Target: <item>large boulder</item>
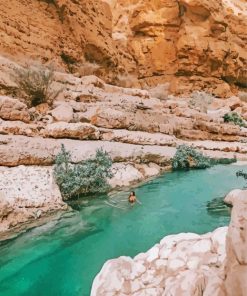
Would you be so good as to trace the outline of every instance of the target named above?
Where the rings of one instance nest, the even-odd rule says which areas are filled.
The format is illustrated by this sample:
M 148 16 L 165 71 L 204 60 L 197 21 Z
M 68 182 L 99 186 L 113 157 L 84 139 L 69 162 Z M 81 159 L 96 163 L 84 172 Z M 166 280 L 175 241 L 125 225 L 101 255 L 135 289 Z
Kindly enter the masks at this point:
M 233 206 L 232 211 L 231 220 L 227 237 L 227 241 L 226 245 L 227 249 L 226 270 L 226 279 L 225 284 L 227 296 L 237 295 L 235 296 L 245 296 L 247 289 L 247 247 L 247 190 L 239 190 L 237 189 L 230 192 L 225 198 L 225 202 Z
M 14 168 L 0 167 L 0 190 L 1 194 L 0 205 L 0 234 L 13 230 L 27 223 L 37 220 L 37 219 L 45 216 L 50 213 L 67 209 L 67 205 L 63 201 L 59 189 L 54 180 L 52 167 L 19 166 Z
M 224 277 L 222 260 L 219 258 L 222 251 L 225 250 L 225 239 L 227 231 L 227 226 L 216 230 L 215 232 L 202 235 L 191 233 L 183 233 L 176 235 L 171 235 L 166 237 L 145 253 L 138 254 L 135 258 L 125 257 L 121 257 L 107 261 L 100 272 L 94 280 L 91 292 L 91 296 L 115 295 L 131 295 L 140 296 L 145 295 L 166 296 L 170 295 L 177 296 L 195 296 L 208 295 L 224 296 Z

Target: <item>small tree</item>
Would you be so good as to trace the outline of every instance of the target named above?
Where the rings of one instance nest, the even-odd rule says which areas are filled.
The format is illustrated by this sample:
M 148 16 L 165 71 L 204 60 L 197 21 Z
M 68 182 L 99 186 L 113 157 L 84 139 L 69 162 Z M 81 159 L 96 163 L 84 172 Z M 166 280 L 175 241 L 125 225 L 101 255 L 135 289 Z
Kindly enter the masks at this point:
M 38 66 L 30 66 L 30 65 L 25 68 L 16 68 L 15 70 L 14 79 L 17 85 L 19 91 L 25 96 L 27 105 L 30 107 L 32 107 L 42 103 L 51 103 L 58 95 L 61 91 L 61 89 L 57 90 L 52 89 L 51 85 L 54 81 L 54 71 L 51 69 L 40 65 Z
M 95 157 L 90 158 L 77 164 L 71 164 L 71 157 L 70 153 L 66 151 L 64 145 L 62 145 L 61 152 L 57 155 L 55 163 L 54 172 L 55 177 L 56 181 L 59 186 L 64 199 L 67 200 L 74 196 L 82 194 L 86 194 L 100 192 L 105 192 L 109 189 L 109 185 L 107 179 L 113 176 L 111 171 L 112 161 L 108 153 L 101 149 L 97 149 Z
M 207 168 L 211 166 L 211 162 L 209 158 L 203 155 L 202 153 L 191 147 L 186 145 L 180 145 L 177 149 L 176 153 L 172 160 L 172 168 L 175 170 L 192 168 L 196 168 L 200 169 Z

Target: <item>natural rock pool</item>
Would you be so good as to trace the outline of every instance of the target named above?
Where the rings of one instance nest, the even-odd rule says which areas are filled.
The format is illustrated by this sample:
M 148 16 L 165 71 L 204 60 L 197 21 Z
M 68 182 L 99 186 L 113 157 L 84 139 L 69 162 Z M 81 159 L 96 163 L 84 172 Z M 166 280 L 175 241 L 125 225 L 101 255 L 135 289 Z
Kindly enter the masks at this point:
M 107 259 L 125 255 L 133 256 L 140 252 L 145 251 L 152 246 L 167 234 L 183 232 L 193 232 L 202 233 L 210 231 L 220 226 L 228 224 L 229 220 L 228 210 L 224 209 L 220 203 L 218 208 L 217 198 L 222 197 L 233 188 L 243 188 L 245 181 L 236 178 L 235 173 L 240 167 L 235 165 L 221 166 L 223 165 L 204 170 L 168 173 L 137 188 L 136 193 L 142 204 L 131 207 L 121 200 L 128 196 L 128 192 L 117 193 L 115 198 L 122 209 L 108 206 L 104 201 L 105 196 L 94 200 L 77 202 L 78 212 L 70 213 L 58 221 L 54 221 L 28 232 L 9 242 L 0 244 L 0 296 L 89 296 L 91 284 L 93 279 Z M 240 168 L 247 170 L 247 165 Z

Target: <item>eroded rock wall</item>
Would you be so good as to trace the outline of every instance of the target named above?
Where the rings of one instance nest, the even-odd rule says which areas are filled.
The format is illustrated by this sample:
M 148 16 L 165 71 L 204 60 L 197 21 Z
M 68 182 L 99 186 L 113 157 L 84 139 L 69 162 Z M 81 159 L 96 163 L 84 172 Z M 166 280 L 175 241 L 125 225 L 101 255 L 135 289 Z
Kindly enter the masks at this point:
M 122 46 L 128 48 L 137 63 L 140 78 L 149 84 L 156 84 L 162 81 L 170 81 L 172 91 L 185 92 L 192 89 L 205 88 L 220 96 L 225 96 L 230 91 L 227 83 L 245 86 L 247 81 L 246 62 L 247 55 L 246 48 L 246 20 L 247 16 L 246 11 L 247 7 L 245 1 L 237 0 L 228 1 L 224 0 L 208 1 L 181 0 L 165 1 L 149 1 L 145 0 L 137 1 L 130 1 L 120 0 L 111 2 L 114 19 L 113 38 L 122 42 Z
M 117 50 L 116 45 L 111 35 L 112 31 L 112 14 L 109 5 L 103 1 L 99 0 L 91 1 L 84 0 L 80 1 L 62 0 L 47 1 L 45 0 L 15 0 L 5 1 L 1 0 L 0 3 L 0 52 L 10 56 L 17 60 L 27 61 L 40 59 L 44 62 L 54 60 L 61 64 L 73 66 L 74 64 L 82 62 L 86 58 L 91 61 L 99 63 L 106 67 L 116 66 L 119 52 Z

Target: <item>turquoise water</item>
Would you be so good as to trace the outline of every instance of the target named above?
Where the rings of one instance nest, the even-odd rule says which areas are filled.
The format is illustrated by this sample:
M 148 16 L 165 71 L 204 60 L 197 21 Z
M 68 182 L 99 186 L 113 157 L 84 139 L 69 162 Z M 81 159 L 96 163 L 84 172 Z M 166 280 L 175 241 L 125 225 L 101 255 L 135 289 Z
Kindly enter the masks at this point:
M 105 196 L 86 202 L 76 203 L 78 210 L 72 214 L 68 214 L 58 221 L 46 224 L 20 236 L 16 239 L 0 246 L 0 296 L 88 296 L 93 278 L 100 270 L 103 264 L 107 259 L 125 255 L 133 256 L 140 252 L 145 251 L 167 234 L 183 232 L 193 232 L 202 233 L 210 231 L 217 227 L 225 225 L 229 222 L 229 216 L 208 210 L 207 203 L 216 198 L 223 197 L 230 189 L 243 187 L 244 181 L 235 177 L 235 172 L 240 168 L 237 166 L 231 165 L 227 166 L 218 166 L 205 170 L 168 173 L 136 189 L 137 194 L 143 205 L 130 206 L 120 200 L 126 197 L 128 193 L 119 193 L 114 198 L 123 209 L 110 207 L 104 203 Z M 247 167 L 241 167 L 246 171 Z

